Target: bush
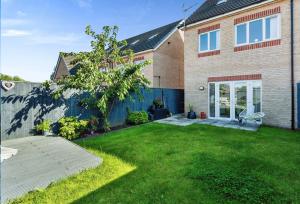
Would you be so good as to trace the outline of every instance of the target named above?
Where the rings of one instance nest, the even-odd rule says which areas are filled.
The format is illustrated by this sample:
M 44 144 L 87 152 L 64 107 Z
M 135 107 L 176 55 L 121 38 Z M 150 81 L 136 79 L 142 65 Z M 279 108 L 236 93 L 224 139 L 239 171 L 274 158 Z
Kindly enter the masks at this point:
M 153 102 L 153 106 L 154 105 L 156 109 L 163 108 L 164 108 L 164 105 L 161 99 L 157 98 L 159 99 L 155 99 Z
M 99 128 L 99 119 L 97 117 L 93 116 L 92 116 L 89 121 L 88 124 L 88 128 L 90 132 L 94 132 L 98 130 Z
M 133 112 L 129 113 L 127 121 L 129 124 L 136 125 L 145 123 L 149 122 L 148 116 L 147 112 L 143 111 L 139 111 L 141 112 L 135 111 L 137 112 Z
M 49 120 L 45 120 L 43 121 L 39 124 L 35 126 L 35 130 L 40 133 L 41 132 L 45 132 L 50 130 L 51 129 L 50 125 L 51 127 L 51 121 Z
M 88 124 L 88 121 L 84 120 L 79 120 L 75 117 L 63 117 L 58 121 L 59 125 L 59 135 L 69 140 L 71 140 L 79 138 L 81 134 L 85 132 Z

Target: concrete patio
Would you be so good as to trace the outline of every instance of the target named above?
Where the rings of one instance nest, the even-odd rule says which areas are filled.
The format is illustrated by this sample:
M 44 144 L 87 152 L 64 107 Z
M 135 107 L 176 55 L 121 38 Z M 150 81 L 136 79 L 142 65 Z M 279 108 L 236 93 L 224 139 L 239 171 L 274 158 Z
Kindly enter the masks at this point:
M 241 125 L 236 121 L 229 121 L 221 120 L 207 119 L 203 120 L 199 119 L 188 119 L 183 115 L 177 115 L 164 119 L 156 121 L 158 123 L 174 125 L 181 126 L 186 126 L 194 124 L 202 124 L 215 126 L 220 127 L 236 129 L 251 131 L 257 131 L 260 126 L 259 124 L 251 123 L 249 123 Z
M 18 150 L 17 154 L 13 155 L 5 160 L 1 164 L 1 203 L 3 203 L 10 199 L 13 199 L 33 190 L 46 187 L 51 183 L 80 172 L 86 169 L 96 167 L 102 163 L 102 159 L 99 158 L 87 152 L 87 151 L 73 143 L 66 140 L 60 137 L 54 137 L 34 136 L 32 137 L 28 137 L 17 139 L 2 141 L 1 147 L 2 146 Z

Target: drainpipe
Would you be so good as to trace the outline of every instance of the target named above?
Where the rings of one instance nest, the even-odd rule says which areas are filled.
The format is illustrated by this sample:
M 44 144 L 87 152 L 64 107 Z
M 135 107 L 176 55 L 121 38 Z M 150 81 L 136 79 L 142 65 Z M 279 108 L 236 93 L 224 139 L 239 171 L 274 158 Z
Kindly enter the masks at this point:
M 292 118 L 291 122 L 292 122 L 291 126 L 292 130 L 295 130 L 295 93 L 294 80 L 295 82 L 294 75 L 294 0 L 290 0 L 290 6 L 291 24 L 291 90 L 292 98 L 291 105 L 292 111 Z

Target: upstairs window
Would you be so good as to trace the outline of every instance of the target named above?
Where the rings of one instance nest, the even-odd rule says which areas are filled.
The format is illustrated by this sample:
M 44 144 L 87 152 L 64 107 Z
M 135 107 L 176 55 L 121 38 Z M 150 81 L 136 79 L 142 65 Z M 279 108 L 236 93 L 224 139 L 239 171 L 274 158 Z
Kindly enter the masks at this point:
M 241 24 L 243 25 L 239 25 L 236 27 L 237 37 L 237 44 L 243 44 L 247 43 L 247 25 L 245 24 Z
M 205 52 L 219 50 L 220 48 L 220 30 L 216 30 L 209 32 L 200 34 L 199 37 L 199 52 Z
M 272 17 L 266 18 L 265 22 L 266 24 L 266 39 L 274 39 L 279 38 L 279 25 L 278 16 L 274 16 L 276 17 Z
M 251 43 L 255 43 L 263 41 L 263 21 L 261 18 L 260 20 L 256 20 L 249 23 L 249 42 Z
M 236 37 L 235 41 L 236 45 L 253 44 L 261 42 L 270 40 L 279 39 L 280 37 L 280 23 L 279 25 L 280 19 L 279 21 L 280 17 L 281 16 L 277 15 L 275 16 L 267 17 L 236 25 L 235 31 L 236 35 Z

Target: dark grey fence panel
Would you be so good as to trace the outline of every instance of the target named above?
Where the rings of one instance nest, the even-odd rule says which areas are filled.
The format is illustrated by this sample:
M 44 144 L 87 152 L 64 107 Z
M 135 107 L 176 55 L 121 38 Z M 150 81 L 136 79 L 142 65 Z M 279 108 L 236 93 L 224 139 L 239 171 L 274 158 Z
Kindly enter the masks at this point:
M 53 130 L 57 132 L 57 121 L 64 116 L 75 116 L 81 119 L 87 119 L 91 117 L 91 115 L 97 115 L 97 111 L 89 111 L 79 106 L 79 102 L 87 95 L 71 91 L 67 92 L 64 97 L 57 101 L 52 99 L 51 95 L 57 86 L 51 87 L 51 90 L 46 90 L 42 88 L 40 83 L 16 82 L 14 88 L 9 91 L 4 91 L 1 87 L 1 140 L 10 139 L 29 136 L 33 134 L 34 126 L 44 119 L 50 119 L 54 124 Z M 164 100 L 165 104 L 173 114 L 182 113 L 183 111 L 183 106 L 184 94 L 183 90 L 167 89 L 149 89 L 145 90 L 142 90 L 143 100 L 140 101 L 137 96 L 133 95 L 133 100 L 128 99 L 122 102 L 115 103 L 110 116 L 110 121 L 112 126 L 122 125 L 126 121 L 128 108 L 132 111 L 143 110 L 147 111 L 154 99 L 159 98 Z

